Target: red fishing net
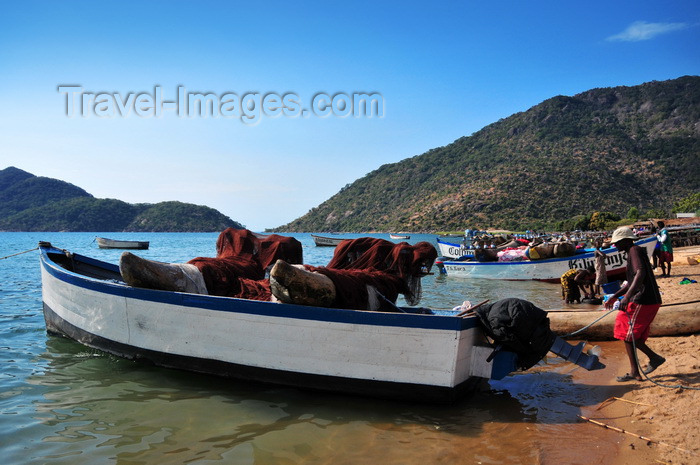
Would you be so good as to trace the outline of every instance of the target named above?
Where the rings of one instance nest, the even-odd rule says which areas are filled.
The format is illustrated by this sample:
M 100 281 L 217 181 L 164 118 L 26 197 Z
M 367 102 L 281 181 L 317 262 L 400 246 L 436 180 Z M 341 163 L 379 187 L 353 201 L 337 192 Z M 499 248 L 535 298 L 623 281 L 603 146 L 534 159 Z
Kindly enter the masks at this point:
M 293 264 L 301 264 L 303 255 L 301 243 L 297 239 L 277 235 L 259 236 L 248 230 L 228 228 L 219 235 L 216 246 L 217 254 L 216 258 L 200 257 L 192 259 L 188 263 L 195 265 L 201 272 L 210 295 L 235 297 L 258 300 L 270 300 L 271 295 L 268 281 L 264 280 L 267 268 L 275 263 L 278 258 Z
M 429 272 L 437 256 L 437 250 L 428 242 L 420 242 L 414 245 L 403 242 L 398 244 L 382 239 L 365 237 L 357 239 L 343 241 L 336 247 L 333 258 L 326 267 L 316 267 L 306 266 L 308 270 L 323 274 L 332 280 L 336 288 L 336 301 L 334 306 L 341 308 L 366 308 L 369 296 L 366 285 L 371 285 L 384 297 L 394 303 L 399 294 L 403 294 L 409 304 L 414 305 L 419 302 L 421 295 L 420 278 Z M 382 310 L 390 310 L 390 307 Z
M 305 266 L 307 270 L 320 273 L 330 278 L 336 287 L 336 300 L 333 307 L 367 309 L 368 295 L 367 285 L 371 285 L 385 298 L 395 303 L 399 294 L 403 294 L 409 304 L 413 305 L 420 300 L 420 278 L 430 270 L 438 254 L 432 244 L 421 242 L 413 245 L 403 242 L 398 244 L 382 239 L 365 237 L 341 242 L 336 248 L 332 259 L 326 267 Z M 258 300 L 271 300 L 270 281 L 265 278 L 265 271 L 279 259 L 292 264 L 301 264 L 303 260 L 301 243 L 296 239 L 277 235 L 259 236 L 249 231 L 229 228 L 221 233 L 217 241 L 217 258 L 198 257 L 187 262 L 196 266 L 202 274 L 209 294 Z M 381 308 L 391 310 L 391 306 Z

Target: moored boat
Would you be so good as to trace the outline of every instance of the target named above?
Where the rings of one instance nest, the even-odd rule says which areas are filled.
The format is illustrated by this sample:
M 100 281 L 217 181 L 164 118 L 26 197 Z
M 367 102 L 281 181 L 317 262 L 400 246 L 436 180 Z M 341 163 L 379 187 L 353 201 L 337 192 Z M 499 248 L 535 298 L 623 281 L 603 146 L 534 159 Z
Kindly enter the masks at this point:
M 467 259 L 474 258 L 474 248 L 454 240 L 449 240 L 438 238 L 436 240 L 438 248 L 438 252 L 440 256 L 450 259 Z
M 335 247 L 341 242 L 346 239 L 341 237 L 334 237 L 320 236 L 311 234 L 311 238 L 312 237 L 316 246 L 328 246 Z
M 228 377 L 310 388 L 397 398 L 444 401 L 454 399 L 482 378 L 501 378 L 514 369 L 511 352 L 499 351 L 494 357 L 475 316 L 405 307 L 398 313 L 372 312 L 298 305 L 131 287 L 123 282 L 118 266 L 56 248 L 47 243 L 40 243 L 43 308 L 47 331 L 73 339 L 87 346 L 126 358 L 149 361 L 157 365 Z
M 149 248 L 150 241 L 117 240 L 106 238 L 100 237 L 96 237 L 96 241 L 99 248 L 106 249 L 131 249 L 144 250 Z
M 476 278 L 511 280 L 535 280 L 551 282 L 559 282 L 562 274 L 571 268 L 584 269 L 594 265 L 594 252 L 585 252 L 568 257 L 536 260 L 529 260 L 502 262 L 491 262 L 440 260 L 434 262 L 441 272 L 450 276 L 458 276 Z M 609 278 L 613 279 L 623 275 L 626 269 L 626 254 L 615 248 L 602 249 L 606 256 L 606 271 Z M 644 247 L 650 257 L 657 240 L 654 235 L 634 242 L 635 244 Z
M 389 234 L 390 238 L 394 240 L 406 240 L 410 239 L 410 235 L 396 234 Z

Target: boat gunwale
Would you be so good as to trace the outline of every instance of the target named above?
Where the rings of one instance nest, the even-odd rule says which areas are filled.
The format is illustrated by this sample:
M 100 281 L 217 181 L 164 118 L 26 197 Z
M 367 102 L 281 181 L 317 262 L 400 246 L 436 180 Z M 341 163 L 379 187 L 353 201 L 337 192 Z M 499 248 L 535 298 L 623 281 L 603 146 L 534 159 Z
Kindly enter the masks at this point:
M 432 330 L 463 331 L 477 327 L 476 318 L 463 318 L 451 315 L 381 312 L 297 305 L 275 302 L 250 300 L 238 298 L 186 293 L 131 287 L 125 283 L 113 282 L 88 276 L 65 268 L 51 258 L 50 254 L 65 255 L 67 251 L 52 246 L 40 247 L 42 267 L 53 277 L 69 285 L 107 294 L 121 296 L 128 299 L 147 301 L 205 310 L 254 315 L 273 318 L 285 318 L 320 321 L 331 323 L 410 328 Z M 71 253 L 71 259 L 112 272 L 119 273 L 119 266 L 76 253 Z
M 437 243 L 449 245 L 451 246 L 462 247 L 465 245 L 456 243 L 448 242 L 439 238 L 436 238 Z

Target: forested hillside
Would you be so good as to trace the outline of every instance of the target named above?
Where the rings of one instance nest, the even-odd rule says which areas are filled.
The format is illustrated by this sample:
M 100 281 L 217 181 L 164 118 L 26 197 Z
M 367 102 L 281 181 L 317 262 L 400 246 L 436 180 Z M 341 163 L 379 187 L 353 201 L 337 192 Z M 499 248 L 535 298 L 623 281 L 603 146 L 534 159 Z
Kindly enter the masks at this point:
M 596 211 L 613 212 L 623 217 L 633 206 L 641 212 L 651 210 L 669 212 L 674 202 L 700 191 L 700 76 L 687 76 L 670 81 L 646 83 L 638 86 L 594 89 L 574 96 L 555 96 L 525 111 L 496 122 L 469 136 L 397 163 L 382 166 L 351 184 L 300 218 L 275 230 L 282 231 L 423 231 L 458 230 L 466 227 L 522 229 L 548 227 L 566 219 Z
M 208 232 L 221 231 L 229 227 L 242 228 L 243 226 L 214 209 L 208 207 L 172 201 L 153 204 L 131 204 L 115 199 L 97 199 L 82 189 L 67 182 L 45 177 L 38 177 L 14 167 L 10 167 L 0 171 L 0 231 L 129 231 L 182 232 Z

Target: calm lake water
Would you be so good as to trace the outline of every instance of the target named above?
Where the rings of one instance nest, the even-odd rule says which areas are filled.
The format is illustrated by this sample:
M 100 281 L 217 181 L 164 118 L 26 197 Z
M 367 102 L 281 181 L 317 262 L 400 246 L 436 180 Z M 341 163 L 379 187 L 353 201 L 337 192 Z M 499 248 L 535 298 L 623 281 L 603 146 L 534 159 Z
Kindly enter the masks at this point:
M 616 452 L 616 439 L 578 421 L 577 414 L 584 414 L 608 397 L 604 387 L 598 385 L 600 374 L 590 373 L 553 358 L 526 372 L 512 375 L 499 382 L 484 383 L 481 390 L 455 404 L 438 406 L 317 393 L 282 387 L 239 382 L 149 366 L 113 357 L 62 338 L 47 335 L 43 321 L 38 250 L 0 261 L 0 456 L 6 464 L 251 464 L 262 465 L 317 464 L 465 464 L 604 463 Z M 75 252 L 117 264 L 121 250 L 98 250 L 94 236 L 151 241 L 151 248 L 136 254 L 160 261 L 183 262 L 197 256 L 215 256 L 216 233 L 0 233 L 0 258 L 34 248 L 41 239 Z M 451 308 L 464 302 L 517 296 L 534 302 L 545 309 L 560 306 L 559 286 L 548 284 L 461 279 L 435 275 L 424 278 L 422 307 Z M 303 242 L 305 264 L 324 265 L 331 259 L 333 248 L 316 247 L 308 234 L 289 234 Z M 425 240 L 435 244 L 433 235 L 413 235 L 409 243 Z M 603 359 L 619 355 L 603 343 Z M 388 239 L 388 235 L 371 235 Z

